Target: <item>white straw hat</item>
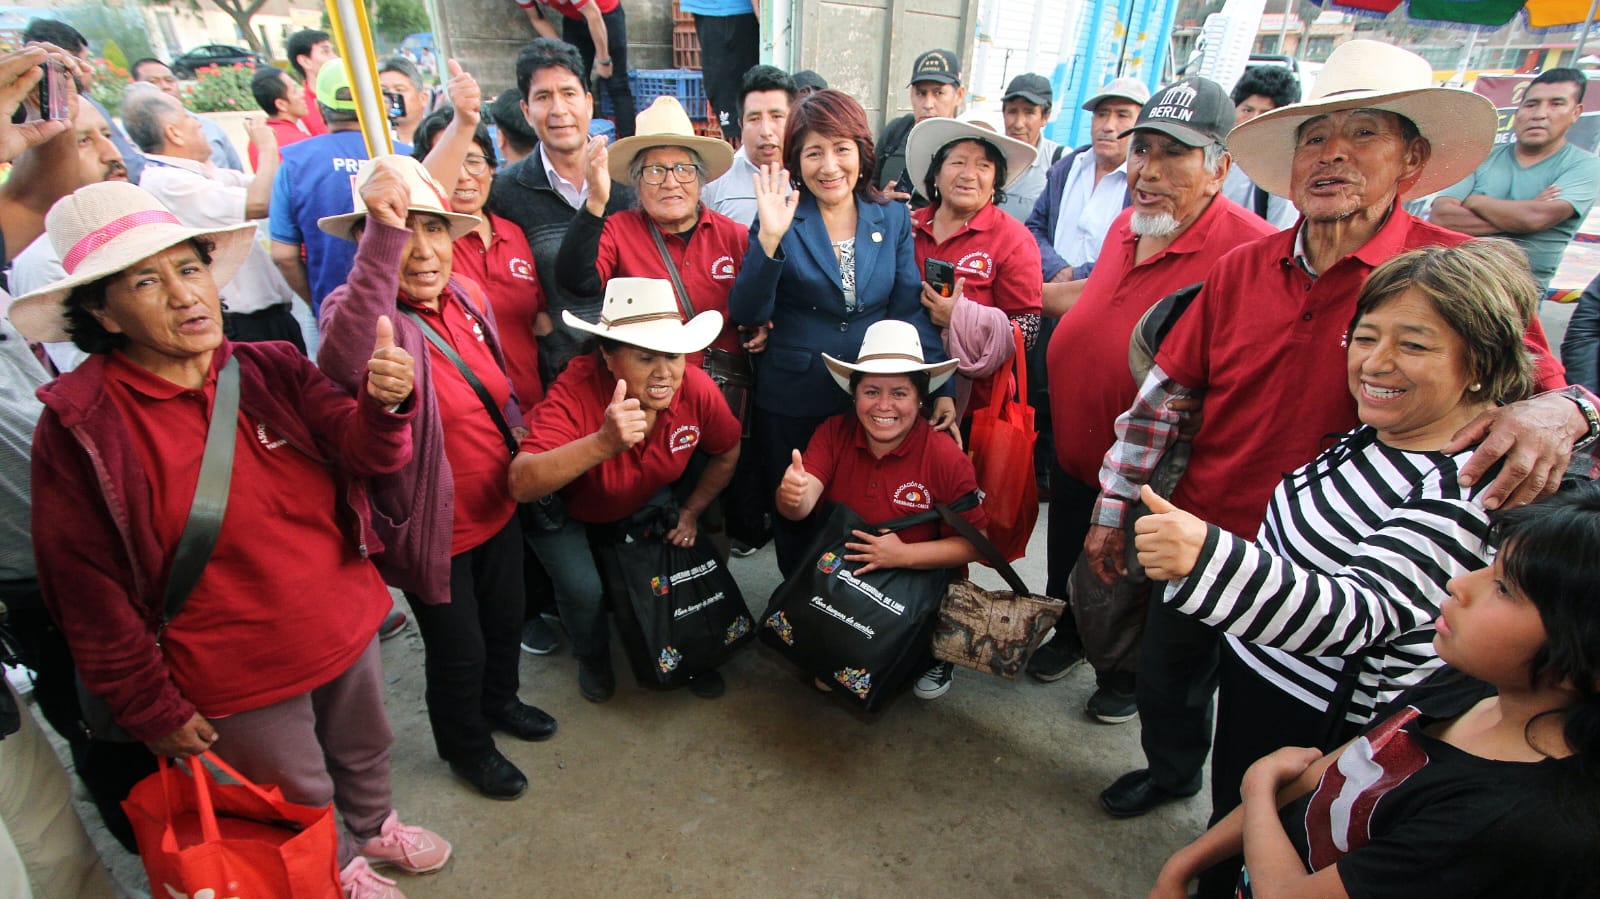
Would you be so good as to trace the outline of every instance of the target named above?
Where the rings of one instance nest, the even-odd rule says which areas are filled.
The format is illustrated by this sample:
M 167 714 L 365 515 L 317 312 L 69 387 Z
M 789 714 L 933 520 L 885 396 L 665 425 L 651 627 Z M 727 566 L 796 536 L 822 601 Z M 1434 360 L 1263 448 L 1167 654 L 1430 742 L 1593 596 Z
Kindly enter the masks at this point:
M 366 218 L 368 212 L 360 192 L 381 162 L 396 170 L 404 177 L 410 192 L 408 211 L 440 216 L 448 222 L 450 239 L 455 240 L 474 229 L 481 222 L 477 216 L 451 212 L 443 189 L 421 162 L 412 157 L 396 154 L 378 156 L 362 167 L 352 182 L 354 212 L 324 217 L 318 220 L 318 226 L 326 233 L 347 240 L 355 240 L 353 229 L 355 224 Z
M 984 124 L 950 118 L 936 117 L 917 122 L 907 137 L 905 156 L 912 183 L 921 188 L 933 158 L 939 149 L 952 142 L 960 140 L 975 140 L 988 143 L 997 148 L 1006 160 L 1007 177 L 1005 182 L 994 186 L 1003 191 L 1019 178 L 1034 162 L 1038 150 L 1025 143 L 997 132 Z
M 1421 56 L 1388 43 L 1370 40 L 1351 40 L 1335 48 L 1318 76 L 1313 91 L 1304 101 L 1274 109 L 1234 128 L 1226 142 L 1233 159 L 1259 187 L 1273 194 L 1291 198 L 1291 170 L 1298 126 L 1315 117 L 1349 109 L 1380 109 L 1409 118 L 1431 145 L 1431 156 L 1418 181 L 1405 189 L 1402 199 L 1429 194 L 1459 182 L 1477 168 L 1491 152 L 1497 124 L 1497 111 L 1486 97 L 1463 90 L 1434 86 L 1432 66 Z
M 635 157 L 650 149 L 662 147 L 680 147 L 694 151 L 699 157 L 705 169 L 705 180 L 709 182 L 720 177 L 731 168 L 734 152 L 730 144 L 719 138 L 700 136 L 695 133 L 692 122 L 679 101 L 672 96 L 660 96 L 636 117 L 635 135 L 617 141 L 608 150 L 609 172 L 616 182 L 630 181 L 630 168 Z
M 683 354 L 698 352 L 706 348 L 723 330 L 723 316 L 713 309 L 701 312 L 685 323 L 670 281 L 660 279 L 625 277 L 614 277 L 607 282 L 599 323 L 592 324 L 576 316 L 569 310 L 562 310 L 563 321 L 568 327 L 622 343 L 662 353 Z
M 914 325 L 901 320 L 887 319 L 870 324 L 865 334 L 855 363 L 844 362 L 823 352 L 822 357 L 836 383 L 849 393 L 852 373 L 877 374 L 908 374 L 925 371 L 930 375 L 929 390 L 936 390 L 949 378 L 959 364 L 957 358 L 935 363 L 926 363 L 919 334 Z
M 68 276 L 16 299 L 8 308 L 12 324 L 29 340 L 44 342 L 70 341 L 63 302 L 72 289 L 122 271 L 133 264 L 186 241 L 197 240 L 212 242 L 210 274 L 219 289 L 232 279 L 248 255 L 258 229 L 252 221 L 221 229 L 187 227 L 151 194 L 132 184 L 114 181 L 87 185 L 55 202 L 45 217 L 46 234 Z

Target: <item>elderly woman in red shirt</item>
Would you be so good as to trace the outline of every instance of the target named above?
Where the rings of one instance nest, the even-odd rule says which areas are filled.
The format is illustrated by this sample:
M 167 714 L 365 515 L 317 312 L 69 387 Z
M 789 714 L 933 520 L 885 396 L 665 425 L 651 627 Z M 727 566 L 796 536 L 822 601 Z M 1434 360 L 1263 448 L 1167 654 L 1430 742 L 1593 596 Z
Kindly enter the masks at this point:
M 722 330 L 722 316 L 716 311 L 701 312 L 685 323 L 667 281 L 638 278 L 611 278 L 597 325 L 562 311 L 565 325 L 597 336 L 598 347 L 571 360 L 531 419 L 530 430 L 510 468 L 510 491 L 518 501 L 530 502 L 560 491 L 568 518 L 559 530 L 538 534 L 531 543 L 555 584 L 558 606 L 578 661 L 580 694 L 593 703 L 606 702 L 615 691 L 602 586 L 590 542 L 616 541 L 618 528 L 643 508 L 655 504 L 677 485 L 677 522 L 662 539 L 691 546 L 699 535 L 700 515 L 730 481 L 739 455 L 740 427 L 709 375 L 685 362 L 688 355 L 702 350 Z M 695 676 L 688 689 L 705 699 L 720 696 L 726 688 L 718 671 Z M 708 460 L 697 476 L 687 474 L 698 451 Z
M 252 223 L 217 231 L 186 228 L 151 196 L 128 184 L 110 182 L 82 188 L 50 209 L 46 230 L 69 276 L 14 302 L 10 315 L 21 332 L 41 342 L 71 339 L 90 359 L 39 392 L 45 407 L 33 448 L 34 541 L 43 599 L 66 637 L 85 687 L 104 702 L 115 722 L 157 754 L 181 758 L 211 749 L 253 780 L 278 785 L 292 802 L 337 806 L 343 818 L 339 847 L 345 893 L 363 899 L 401 895 L 369 865 L 392 865 L 417 874 L 444 865 L 451 847 L 430 831 L 400 824 L 391 803 L 390 743 L 376 633 L 392 602 L 368 555 L 378 551 L 363 479 L 402 467 L 411 454 L 413 361 L 383 320 L 368 345 L 359 392 L 352 398 L 286 343 L 234 344 L 224 338 L 218 291 L 237 271 L 256 238 Z M 214 430 L 233 447 L 221 489 L 199 484 L 203 458 L 213 459 L 212 406 L 239 410 Z M 168 594 L 170 578 L 191 578 L 193 587 Z M 190 506 L 217 505 L 211 524 Z M 196 545 L 201 561 L 185 562 Z

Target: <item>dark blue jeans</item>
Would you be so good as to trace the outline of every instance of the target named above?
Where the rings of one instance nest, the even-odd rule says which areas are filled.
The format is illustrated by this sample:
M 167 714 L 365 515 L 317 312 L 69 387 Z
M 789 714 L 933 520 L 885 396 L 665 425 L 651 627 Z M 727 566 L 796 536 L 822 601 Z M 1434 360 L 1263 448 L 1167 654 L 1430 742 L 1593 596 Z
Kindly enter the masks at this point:
M 614 11 L 601 15 L 607 31 L 608 54 L 612 62 L 612 76 L 604 80 L 603 88 L 611 98 L 614 112 L 617 139 L 632 136 L 635 132 L 635 107 L 629 82 L 627 54 L 627 27 L 623 7 L 619 4 Z M 563 39 L 579 50 L 585 73 L 592 73 L 595 56 L 595 47 L 586 21 L 563 18 Z

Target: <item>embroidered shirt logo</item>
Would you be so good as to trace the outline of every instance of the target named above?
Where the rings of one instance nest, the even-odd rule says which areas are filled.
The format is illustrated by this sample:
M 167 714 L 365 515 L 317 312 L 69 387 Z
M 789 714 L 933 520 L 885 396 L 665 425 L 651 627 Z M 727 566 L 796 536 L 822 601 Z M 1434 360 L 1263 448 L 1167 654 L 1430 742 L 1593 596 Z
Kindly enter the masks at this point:
M 287 440 L 280 438 L 274 439 L 269 433 L 264 423 L 258 422 L 255 429 L 255 433 L 258 440 L 267 450 L 274 450 L 287 444 Z
M 530 261 L 519 257 L 513 257 L 509 262 L 508 267 L 510 274 L 514 277 L 522 280 L 531 281 L 536 280 L 533 266 Z
M 928 490 L 925 485 L 912 481 L 900 485 L 896 490 L 892 498 L 893 504 L 916 510 L 923 511 L 930 509 L 931 504 Z
M 710 275 L 714 280 L 725 281 L 733 280 L 736 276 L 733 256 L 723 255 L 713 262 L 710 268 Z
M 681 425 L 672 432 L 669 442 L 670 451 L 674 454 L 686 450 L 691 449 L 698 444 L 700 437 L 700 428 L 695 425 Z
M 956 264 L 956 268 L 959 273 L 977 276 L 987 280 L 992 277 L 994 266 L 992 257 L 988 252 L 979 250 L 968 253 L 960 258 Z

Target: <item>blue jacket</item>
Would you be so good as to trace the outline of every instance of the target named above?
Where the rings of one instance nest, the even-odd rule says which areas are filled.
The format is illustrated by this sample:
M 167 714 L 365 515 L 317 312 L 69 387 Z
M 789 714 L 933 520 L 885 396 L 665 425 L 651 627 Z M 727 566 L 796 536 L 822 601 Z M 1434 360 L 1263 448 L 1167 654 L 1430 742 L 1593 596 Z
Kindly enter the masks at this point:
M 1033 210 L 1024 224 L 1033 235 L 1040 250 L 1043 280 L 1048 281 L 1068 265 L 1055 250 L 1053 242 L 1059 219 L 1063 191 L 1074 160 L 1081 154 L 1089 150 L 1091 145 L 1085 145 L 1063 156 L 1048 169 L 1045 188 L 1036 201 Z M 1073 268 L 1073 279 L 1086 278 L 1093 267 L 1093 261 Z M 1124 209 L 1131 203 L 1131 198 L 1125 193 L 1123 200 Z
M 1566 369 L 1568 384 L 1580 384 L 1592 392 L 1600 392 L 1600 276 L 1597 276 L 1580 295 L 1566 330 L 1560 349 L 1561 360 Z
M 753 326 L 773 322 L 765 353 L 760 354 L 755 404 L 765 412 L 797 418 L 825 417 L 848 409 L 848 397 L 830 376 L 820 354 L 825 352 L 841 360 L 855 360 L 868 325 L 890 318 L 911 322 L 918 328 L 927 362 L 947 359 L 941 336 L 920 302 L 921 279 L 915 261 L 909 212 L 903 203 L 877 204 L 857 199 L 856 266 L 856 310 L 847 313 L 838 264 L 817 203 L 809 193 L 802 193 L 792 226 L 780 243 L 777 258 L 768 257 L 757 238 L 759 223 L 753 228 L 750 246 L 729 297 L 730 316 L 739 325 Z M 947 396 L 947 386 L 936 393 Z

